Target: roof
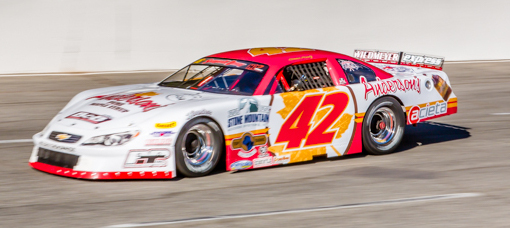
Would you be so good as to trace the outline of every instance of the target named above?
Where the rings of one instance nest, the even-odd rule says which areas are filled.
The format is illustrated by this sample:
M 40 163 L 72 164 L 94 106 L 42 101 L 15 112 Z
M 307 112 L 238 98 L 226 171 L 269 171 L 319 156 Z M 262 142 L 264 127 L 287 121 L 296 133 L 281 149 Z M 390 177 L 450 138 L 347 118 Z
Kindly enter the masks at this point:
M 284 66 L 296 62 L 315 59 L 334 58 L 352 59 L 352 57 L 338 53 L 320 50 L 304 48 L 286 47 L 264 47 L 258 48 L 244 49 L 224 52 L 211 55 L 206 57 L 233 59 L 256 62 L 273 66 Z

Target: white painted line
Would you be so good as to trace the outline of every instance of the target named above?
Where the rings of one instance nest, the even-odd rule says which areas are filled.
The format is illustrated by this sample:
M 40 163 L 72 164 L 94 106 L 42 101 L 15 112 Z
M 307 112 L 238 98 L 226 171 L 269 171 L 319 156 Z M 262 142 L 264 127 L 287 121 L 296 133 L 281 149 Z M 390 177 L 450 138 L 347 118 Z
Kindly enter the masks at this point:
M 33 140 L 31 139 L 17 139 L 13 140 L 0 140 L 0 144 L 16 143 L 20 143 L 33 142 Z
M 90 75 L 111 74 L 119 74 L 140 73 L 161 73 L 165 72 L 172 73 L 178 70 L 141 70 L 139 71 L 109 71 L 89 72 L 85 72 L 63 73 L 59 72 L 51 73 L 30 73 L 8 74 L 0 74 L 0 77 L 14 77 L 33 76 L 73 76 Z
M 479 60 L 463 61 L 446 61 L 444 62 L 450 64 L 473 63 L 491 63 L 506 62 L 510 62 L 510 60 L 506 59 L 503 59 L 499 60 Z
M 311 212 L 343 209 L 364 207 L 397 204 L 416 202 L 438 200 L 481 196 L 483 194 L 477 193 L 458 193 L 454 194 L 437 195 L 407 198 L 388 200 L 349 204 L 330 206 L 289 210 L 273 211 L 253 213 L 239 214 L 224 215 L 209 217 L 203 217 L 183 219 L 173 220 L 168 221 L 150 222 L 123 224 L 107 226 L 106 228 L 125 228 L 142 227 L 174 224 L 198 222 L 218 220 L 232 219 L 267 216 L 283 214 L 287 214 Z
M 490 115 L 510 115 L 510 113 L 493 113 Z

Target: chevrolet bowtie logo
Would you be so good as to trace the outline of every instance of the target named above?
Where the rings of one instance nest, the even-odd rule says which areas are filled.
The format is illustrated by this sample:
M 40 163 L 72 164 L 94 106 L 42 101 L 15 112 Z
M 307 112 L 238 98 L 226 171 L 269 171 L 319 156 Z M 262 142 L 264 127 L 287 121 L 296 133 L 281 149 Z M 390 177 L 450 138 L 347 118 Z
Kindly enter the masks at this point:
M 71 135 L 67 134 L 59 134 L 55 136 L 56 139 L 60 141 L 61 141 L 71 138 Z

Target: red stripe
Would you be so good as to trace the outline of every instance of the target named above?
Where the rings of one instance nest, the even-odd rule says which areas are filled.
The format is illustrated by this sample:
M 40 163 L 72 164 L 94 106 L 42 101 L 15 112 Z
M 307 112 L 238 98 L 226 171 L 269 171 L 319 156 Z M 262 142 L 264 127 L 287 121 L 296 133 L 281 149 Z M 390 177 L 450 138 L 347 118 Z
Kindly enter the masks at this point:
M 57 175 L 75 178 L 84 179 L 96 179 L 100 180 L 117 179 L 172 179 L 172 172 L 167 171 L 167 172 L 162 171 L 152 172 L 145 172 L 141 171 L 137 172 L 99 172 L 77 171 L 72 169 L 54 166 L 42 163 L 37 162 L 29 163 L 29 165 L 38 170 Z
M 353 154 L 362 152 L 362 123 L 356 123 L 357 125 L 355 130 L 353 139 L 352 140 L 351 145 L 349 149 L 346 153 L 347 154 Z

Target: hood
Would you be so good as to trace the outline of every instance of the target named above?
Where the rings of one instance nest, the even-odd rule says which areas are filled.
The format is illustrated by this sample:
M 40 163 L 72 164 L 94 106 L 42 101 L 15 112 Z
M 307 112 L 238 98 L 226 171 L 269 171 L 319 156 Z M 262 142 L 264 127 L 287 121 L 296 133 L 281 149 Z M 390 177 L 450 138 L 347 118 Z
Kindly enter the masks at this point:
M 183 106 L 188 106 L 192 105 L 196 102 L 214 99 L 226 96 L 221 94 L 209 93 L 191 90 L 162 87 L 152 84 L 148 85 L 136 85 L 121 88 L 113 87 L 109 90 L 101 90 L 101 93 L 92 93 L 86 96 L 82 96 L 80 100 L 68 107 L 59 114 L 58 123 L 67 126 L 83 129 L 105 129 L 130 127 L 147 120 L 163 112 L 167 115 L 179 115 L 182 111 Z

